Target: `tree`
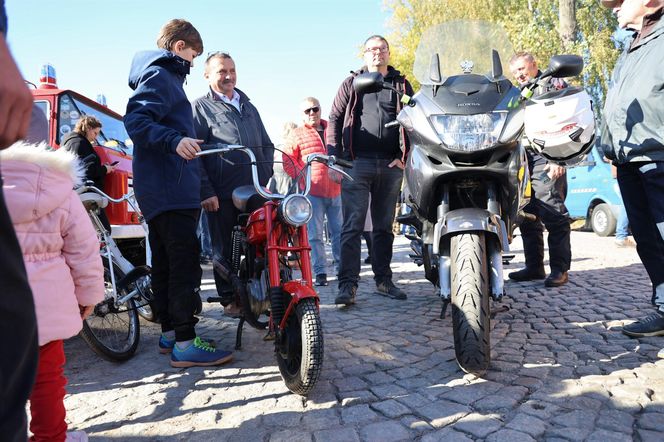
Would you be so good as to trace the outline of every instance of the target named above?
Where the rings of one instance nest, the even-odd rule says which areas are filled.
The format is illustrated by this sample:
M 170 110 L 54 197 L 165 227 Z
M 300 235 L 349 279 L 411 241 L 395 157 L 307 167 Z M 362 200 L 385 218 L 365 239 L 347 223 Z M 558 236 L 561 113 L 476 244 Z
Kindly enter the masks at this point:
M 581 83 L 594 99 L 597 109 L 601 109 L 606 91 L 609 77 L 621 49 L 621 44 L 612 38 L 617 26 L 617 22 L 611 10 L 601 6 L 599 0 L 500 0 L 440 0 L 435 2 L 430 0 L 384 0 L 387 8 L 393 12 L 390 21 L 391 33 L 387 36 L 391 44 L 392 63 L 411 78 L 415 52 L 423 31 L 430 26 L 452 20 L 465 19 L 483 20 L 498 23 L 506 30 L 516 51 L 529 51 L 545 66 L 552 55 L 566 53 L 583 56 L 585 68 L 581 77 L 572 81 Z

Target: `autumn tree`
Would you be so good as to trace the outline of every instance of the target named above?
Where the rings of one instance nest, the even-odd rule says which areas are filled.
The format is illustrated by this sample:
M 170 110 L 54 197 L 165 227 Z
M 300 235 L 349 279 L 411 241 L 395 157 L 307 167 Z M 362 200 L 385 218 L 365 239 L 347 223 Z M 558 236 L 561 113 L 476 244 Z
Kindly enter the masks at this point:
M 602 7 L 599 0 L 394 0 L 384 0 L 386 6 L 391 13 L 389 40 L 391 44 L 392 63 L 411 78 L 415 52 L 423 31 L 430 26 L 452 20 L 469 19 L 483 20 L 500 24 L 508 34 L 516 51 L 530 51 L 545 67 L 551 55 L 567 53 L 577 54 L 583 57 L 585 66 L 582 76 L 573 81 L 580 82 L 594 98 L 597 108 L 601 109 L 609 77 L 621 49 L 621 44 L 612 39 L 618 24 L 610 9 Z

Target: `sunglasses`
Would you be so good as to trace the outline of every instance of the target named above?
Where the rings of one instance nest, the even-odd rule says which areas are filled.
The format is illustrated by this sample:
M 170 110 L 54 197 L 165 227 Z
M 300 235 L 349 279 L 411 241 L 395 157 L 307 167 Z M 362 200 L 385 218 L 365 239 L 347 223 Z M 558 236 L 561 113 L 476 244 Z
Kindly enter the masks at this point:
M 316 106 L 304 110 L 304 113 L 307 114 L 312 113 L 310 112 L 318 113 L 320 111 L 320 107 Z

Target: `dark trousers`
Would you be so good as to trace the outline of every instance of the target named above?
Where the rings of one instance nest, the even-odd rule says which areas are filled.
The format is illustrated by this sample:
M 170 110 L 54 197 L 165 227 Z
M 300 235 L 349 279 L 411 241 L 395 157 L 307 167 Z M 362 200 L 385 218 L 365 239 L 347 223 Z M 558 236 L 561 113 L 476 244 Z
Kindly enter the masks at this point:
M 544 252 L 543 230 L 545 226 L 548 232 L 548 242 L 551 271 L 567 272 L 570 268 L 571 260 L 571 247 L 570 240 L 571 230 L 568 211 L 564 203 L 567 191 L 566 174 L 553 181 L 545 177 L 544 164 L 538 164 L 533 167 L 531 178 L 533 193 L 530 203 L 523 210 L 538 217 L 537 221 L 530 221 L 524 220 L 519 227 L 522 235 L 526 267 L 535 270 L 543 268 Z
M 196 232 L 200 209 L 185 209 L 165 212 L 148 221 L 150 246 L 152 251 L 152 286 L 154 294 L 153 306 L 157 317 L 161 323 L 163 332 L 175 330 L 176 341 L 184 341 L 196 338 L 195 325 L 198 321 L 194 314 L 196 304 L 194 300 L 195 289 L 200 285 L 202 273 L 199 261 L 200 247 Z
M 219 209 L 215 212 L 207 212 L 212 251 L 213 258 L 221 262 L 227 269 L 231 270 L 231 262 L 232 250 L 231 237 L 233 228 L 237 223 L 237 218 L 240 213 L 235 207 L 231 199 L 219 199 Z M 215 272 L 214 273 L 215 283 L 219 296 L 225 296 L 230 289 L 230 283 Z
M 10 441 L 25 441 L 27 433 L 25 405 L 32 388 L 36 373 L 38 358 L 37 329 L 32 293 L 28 283 L 21 250 L 15 235 L 13 226 L 5 205 L 3 193 L 0 189 L 0 335 L 11 338 L 11 342 L 3 347 L 3 354 L 0 360 L 0 439 Z
M 371 255 L 374 278 L 377 284 L 392 279 L 392 272 L 390 268 L 394 236 L 392 232 L 392 226 L 404 171 L 396 167 L 387 167 L 392 160 L 360 158 L 353 160 L 353 168 L 347 171 L 354 180 L 343 180 L 341 193 L 343 217 L 344 218 L 341 236 L 341 256 L 339 270 L 339 286 L 350 284 L 356 285 L 359 278 L 361 251 L 361 237 L 364 227 L 369 201 L 369 195 L 371 195 L 371 214 L 373 226 Z
M 652 302 L 656 305 L 664 305 L 664 299 L 655 299 L 654 292 L 657 286 L 664 283 L 664 162 L 639 162 L 625 164 L 617 166 L 617 178 L 632 232 L 637 245 L 637 251 L 653 285 L 653 295 Z

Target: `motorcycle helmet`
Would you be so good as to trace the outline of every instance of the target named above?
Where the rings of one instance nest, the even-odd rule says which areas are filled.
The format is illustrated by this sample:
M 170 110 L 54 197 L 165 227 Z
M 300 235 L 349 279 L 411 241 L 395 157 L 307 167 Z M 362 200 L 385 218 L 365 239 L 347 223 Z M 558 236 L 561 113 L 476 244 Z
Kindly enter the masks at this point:
M 561 165 L 569 166 L 580 162 L 591 149 L 595 138 L 595 123 L 591 98 L 582 88 L 574 87 L 569 87 L 563 89 L 552 91 L 533 98 L 526 104 L 524 120 L 525 132 L 533 148 L 546 159 Z

